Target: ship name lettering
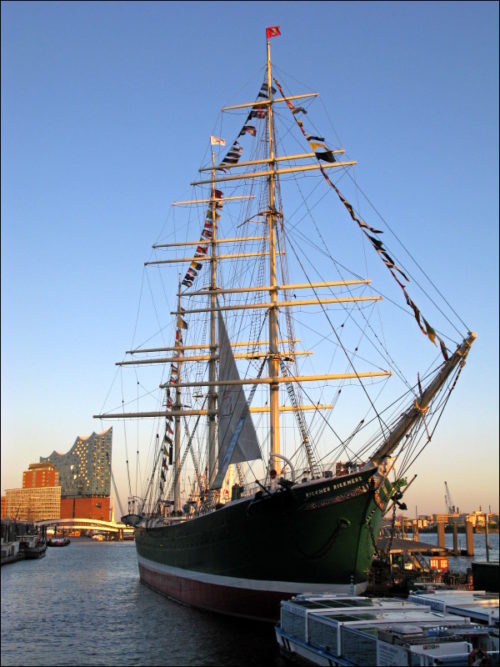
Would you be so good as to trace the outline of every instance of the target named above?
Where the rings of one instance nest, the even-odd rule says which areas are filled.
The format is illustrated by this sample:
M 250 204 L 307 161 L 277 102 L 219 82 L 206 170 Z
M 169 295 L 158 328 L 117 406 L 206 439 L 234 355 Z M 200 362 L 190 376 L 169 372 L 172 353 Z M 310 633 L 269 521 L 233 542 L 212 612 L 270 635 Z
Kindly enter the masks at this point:
M 327 486 L 317 490 L 306 493 L 306 498 L 326 493 L 330 491 L 331 491 L 331 487 Z
M 362 481 L 361 476 L 357 476 L 347 480 L 343 481 L 333 485 L 324 487 L 310 492 L 306 493 L 306 498 L 308 498 L 324 494 L 329 492 L 333 490 L 334 491 L 340 488 Z
M 349 480 L 344 481 L 337 484 L 333 485 L 332 489 L 335 490 L 339 488 L 342 488 L 348 485 L 359 482 L 362 478 L 361 479 L 360 475 Z

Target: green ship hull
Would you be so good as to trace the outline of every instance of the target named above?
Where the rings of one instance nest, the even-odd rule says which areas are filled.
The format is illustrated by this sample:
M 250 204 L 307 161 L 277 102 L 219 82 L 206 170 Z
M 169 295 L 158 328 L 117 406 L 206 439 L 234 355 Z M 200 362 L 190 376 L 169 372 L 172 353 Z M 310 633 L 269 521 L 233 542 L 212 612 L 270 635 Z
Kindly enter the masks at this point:
M 176 600 L 198 607 L 232 615 L 274 621 L 279 618 L 279 601 L 300 592 L 360 593 L 365 589 L 374 551 L 374 540 L 378 533 L 384 508 L 392 492 L 392 486 L 387 482 L 375 490 L 374 476 L 376 468 L 340 477 L 319 479 L 230 502 L 214 511 L 170 525 L 158 527 L 140 526 L 136 528 L 136 544 L 141 580 L 150 587 Z

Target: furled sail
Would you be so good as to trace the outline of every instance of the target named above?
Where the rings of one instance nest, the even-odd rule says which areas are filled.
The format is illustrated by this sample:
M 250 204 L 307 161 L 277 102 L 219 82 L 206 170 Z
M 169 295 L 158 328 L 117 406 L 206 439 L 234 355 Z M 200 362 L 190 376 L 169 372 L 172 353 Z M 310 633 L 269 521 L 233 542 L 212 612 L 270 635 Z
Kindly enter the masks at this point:
M 221 487 L 227 469 L 230 464 L 253 460 L 261 458 L 261 452 L 253 422 L 250 416 L 245 394 L 241 385 L 221 385 L 219 389 L 218 412 L 218 419 L 219 469 L 212 488 L 216 489 Z M 239 374 L 229 341 L 226 328 L 222 316 L 219 311 L 218 323 L 219 337 L 219 380 L 239 380 Z

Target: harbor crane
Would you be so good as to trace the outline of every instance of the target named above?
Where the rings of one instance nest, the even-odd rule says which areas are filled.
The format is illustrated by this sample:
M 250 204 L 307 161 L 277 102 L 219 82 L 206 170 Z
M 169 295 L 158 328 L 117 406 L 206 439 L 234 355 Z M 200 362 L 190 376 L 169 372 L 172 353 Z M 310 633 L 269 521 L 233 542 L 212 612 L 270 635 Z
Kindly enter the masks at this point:
M 446 507 L 449 514 L 457 513 L 458 511 L 458 507 L 457 507 L 453 504 L 447 481 L 444 482 L 445 488 L 445 497 L 444 495 L 445 503 Z

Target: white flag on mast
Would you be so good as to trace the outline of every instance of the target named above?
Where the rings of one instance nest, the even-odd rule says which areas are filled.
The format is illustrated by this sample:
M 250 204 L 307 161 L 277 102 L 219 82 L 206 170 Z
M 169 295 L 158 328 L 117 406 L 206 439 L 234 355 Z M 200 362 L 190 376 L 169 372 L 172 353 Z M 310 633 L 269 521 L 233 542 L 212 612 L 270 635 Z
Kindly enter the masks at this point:
M 226 144 L 225 140 L 222 138 L 217 137 L 213 135 L 211 135 L 210 138 L 210 142 L 212 146 L 216 145 L 225 146 Z

